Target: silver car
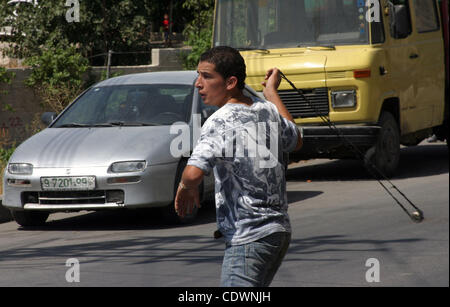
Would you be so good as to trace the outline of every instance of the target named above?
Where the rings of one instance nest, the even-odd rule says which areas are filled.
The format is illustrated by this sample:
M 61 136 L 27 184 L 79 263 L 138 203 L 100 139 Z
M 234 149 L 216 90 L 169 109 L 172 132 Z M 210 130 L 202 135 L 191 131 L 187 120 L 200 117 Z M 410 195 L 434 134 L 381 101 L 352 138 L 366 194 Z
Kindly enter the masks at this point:
M 63 212 L 125 208 L 160 207 L 167 218 L 177 222 L 190 221 L 195 217 L 196 212 L 180 221 L 173 208 L 174 195 L 193 144 L 193 138 L 202 124 L 215 110 L 203 104 L 194 85 L 198 73 L 191 71 L 133 74 L 112 78 L 97 84 L 86 91 L 57 116 L 53 113 L 45 113 L 42 118 L 50 126 L 19 145 L 10 159 L 4 175 L 4 186 L 3 205 L 10 209 L 17 223 L 23 226 L 44 224 L 51 212 Z M 204 180 L 200 192 L 203 198 L 214 190 L 214 178 L 210 176 Z M 248 95 L 257 95 L 252 89 L 247 88 Z

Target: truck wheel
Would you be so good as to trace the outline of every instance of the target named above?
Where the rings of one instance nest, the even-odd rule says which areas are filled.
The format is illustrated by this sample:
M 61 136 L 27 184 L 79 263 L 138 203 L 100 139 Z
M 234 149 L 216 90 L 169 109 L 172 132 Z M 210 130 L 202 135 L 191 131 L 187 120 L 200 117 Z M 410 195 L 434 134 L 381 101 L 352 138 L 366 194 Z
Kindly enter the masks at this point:
M 20 225 L 24 227 L 31 226 L 40 226 L 44 225 L 49 215 L 49 212 L 41 211 L 32 211 L 16 210 L 12 210 L 12 215 L 15 221 Z
M 388 177 L 392 177 L 398 167 L 400 155 L 400 134 L 398 125 L 393 115 L 389 112 L 383 112 L 380 117 L 379 124 L 381 129 L 375 146 L 368 150 L 366 154 L 365 165 L 367 169 L 378 177 L 382 177 L 381 175 Z

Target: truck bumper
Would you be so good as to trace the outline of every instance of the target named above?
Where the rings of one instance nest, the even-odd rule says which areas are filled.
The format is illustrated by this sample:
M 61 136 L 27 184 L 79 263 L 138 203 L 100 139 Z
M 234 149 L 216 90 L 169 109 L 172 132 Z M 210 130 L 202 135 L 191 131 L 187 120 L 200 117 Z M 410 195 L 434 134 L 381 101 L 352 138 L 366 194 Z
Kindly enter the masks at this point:
M 317 158 L 328 158 L 332 159 L 351 158 L 356 158 L 358 155 L 350 144 L 353 144 L 362 154 L 371 147 L 375 145 L 381 127 L 376 125 L 370 126 L 355 126 L 335 125 L 339 132 L 326 126 L 302 126 L 304 135 L 303 140 L 303 147 L 298 151 L 289 154 L 290 161 L 296 161 Z

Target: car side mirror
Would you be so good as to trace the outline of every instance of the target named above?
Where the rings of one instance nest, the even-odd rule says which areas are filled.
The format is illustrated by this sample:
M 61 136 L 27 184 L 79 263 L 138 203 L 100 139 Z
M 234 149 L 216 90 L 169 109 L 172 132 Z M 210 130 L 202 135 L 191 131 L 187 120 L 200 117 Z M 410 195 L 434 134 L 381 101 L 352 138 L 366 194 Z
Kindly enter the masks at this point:
M 47 126 L 48 126 L 53 122 L 57 115 L 55 112 L 44 112 L 41 117 L 41 121 Z

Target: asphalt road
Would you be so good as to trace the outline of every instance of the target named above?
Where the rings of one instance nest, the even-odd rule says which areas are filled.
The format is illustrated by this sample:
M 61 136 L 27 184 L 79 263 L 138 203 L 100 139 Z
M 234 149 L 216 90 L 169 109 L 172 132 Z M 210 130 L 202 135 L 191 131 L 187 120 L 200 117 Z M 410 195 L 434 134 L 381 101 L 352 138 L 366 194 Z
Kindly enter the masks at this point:
M 413 223 L 386 193 L 376 181 L 372 179 L 357 161 L 325 160 L 314 160 L 290 166 L 288 173 L 288 195 L 293 233 L 293 239 L 284 262 L 271 286 L 317 287 L 338 286 L 449 286 L 449 163 L 447 146 L 441 143 L 431 144 L 423 143 L 420 147 L 403 148 L 399 174 L 391 181 L 424 211 L 425 221 L 420 224 Z M 196 224 L 176 227 L 165 225 L 154 211 L 139 211 L 56 214 L 51 215 L 45 228 L 23 229 L 13 222 L 0 224 L 0 286 L 176 286 L 205 287 L 218 286 L 224 245 L 222 241 L 211 238 L 216 226 L 214 208 L 204 207 Z

